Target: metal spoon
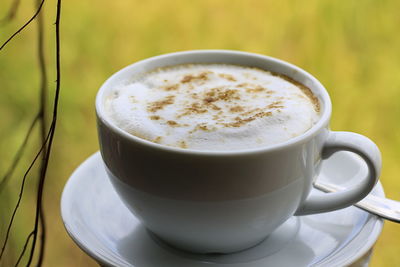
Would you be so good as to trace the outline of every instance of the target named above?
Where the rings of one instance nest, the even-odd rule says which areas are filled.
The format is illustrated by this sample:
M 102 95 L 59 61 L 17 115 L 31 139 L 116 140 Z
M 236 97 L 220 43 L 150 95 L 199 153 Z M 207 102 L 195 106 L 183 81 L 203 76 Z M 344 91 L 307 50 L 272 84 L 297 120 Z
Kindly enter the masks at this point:
M 354 205 L 372 214 L 374 214 L 380 217 L 393 222 L 400 223 L 400 202 L 393 200 L 375 196 L 371 194 L 369 195 Z M 318 181 L 314 183 L 314 187 L 319 190 L 325 192 L 334 192 L 339 191 L 345 189 L 341 187 L 333 184 Z

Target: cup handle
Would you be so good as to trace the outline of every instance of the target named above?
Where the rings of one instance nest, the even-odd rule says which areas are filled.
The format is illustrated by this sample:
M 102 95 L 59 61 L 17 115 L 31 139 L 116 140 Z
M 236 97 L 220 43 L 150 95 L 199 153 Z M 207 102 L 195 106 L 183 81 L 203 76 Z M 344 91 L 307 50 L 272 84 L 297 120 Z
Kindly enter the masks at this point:
M 336 152 L 341 151 L 349 151 L 358 154 L 366 163 L 368 167 L 368 174 L 361 182 L 345 190 L 333 193 L 324 194 L 320 196 L 316 195 L 310 195 L 298 209 L 295 215 L 305 215 L 331 211 L 344 208 L 353 204 L 359 201 L 369 194 L 377 182 L 381 171 L 381 155 L 377 146 L 368 138 L 359 134 L 348 132 L 335 132 L 331 131 L 323 146 L 322 153 L 322 160 L 326 159 Z

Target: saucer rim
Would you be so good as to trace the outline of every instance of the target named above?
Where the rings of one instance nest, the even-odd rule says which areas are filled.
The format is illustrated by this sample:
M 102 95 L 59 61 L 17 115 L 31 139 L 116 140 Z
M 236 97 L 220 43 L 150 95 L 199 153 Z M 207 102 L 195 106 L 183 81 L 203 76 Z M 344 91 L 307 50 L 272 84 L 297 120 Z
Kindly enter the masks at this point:
M 368 251 L 373 249 L 373 246 L 377 241 L 383 229 L 384 220 L 375 215 L 369 214 L 359 233 L 356 234 L 353 239 L 349 241 L 345 246 L 334 251 L 323 260 L 311 266 L 322 266 L 327 260 L 330 264 L 333 261 L 334 266 L 347 266 L 361 259 Z M 73 177 L 78 177 L 77 174 L 80 170 L 85 168 L 93 161 L 97 161 L 99 156 L 101 160 L 101 154 L 99 150 L 87 157 L 72 172 L 64 186 L 61 196 L 60 208 L 60 213 L 65 230 L 78 247 L 98 263 L 105 266 L 114 266 L 116 262 L 121 266 L 131 266 L 124 259 L 121 263 L 121 259 L 113 256 L 112 259 L 108 259 L 111 255 L 101 255 L 101 252 L 91 250 L 89 245 L 86 245 L 84 241 L 75 236 L 66 219 L 66 206 L 67 208 L 69 198 L 66 196 L 71 189 L 68 189 L 79 179 Z M 354 241 L 360 234 L 365 226 L 369 222 L 373 222 L 371 234 L 368 239 L 364 242 L 362 246 L 351 255 L 343 259 L 339 257 L 343 250 L 354 242 Z M 381 196 L 385 197 L 385 195 L 382 185 L 379 180 L 375 187 L 376 188 L 375 195 Z

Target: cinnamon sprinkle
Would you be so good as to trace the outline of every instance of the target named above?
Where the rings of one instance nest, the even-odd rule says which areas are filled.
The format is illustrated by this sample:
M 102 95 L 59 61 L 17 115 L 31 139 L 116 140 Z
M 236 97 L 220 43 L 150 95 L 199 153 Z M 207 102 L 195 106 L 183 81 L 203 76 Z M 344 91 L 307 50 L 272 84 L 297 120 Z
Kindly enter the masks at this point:
M 282 101 L 276 101 L 272 103 L 267 106 L 268 109 L 273 109 L 284 108 L 284 106 L 280 104 L 282 104 Z
M 228 74 L 221 73 L 220 75 L 219 73 L 219 77 L 223 78 L 229 81 L 233 81 L 233 82 L 237 81 L 232 75 Z
M 270 116 L 272 115 L 272 112 L 260 112 L 250 117 L 246 118 L 242 119 L 244 118 L 236 117 L 235 120 L 236 120 L 235 122 L 227 123 L 223 123 L 221 124 L 227 127 L 240 127 L 249 122 L 253 121 L 257 118 L 260 118 Z
M 231 107 L 230 110 L 232 112 L 236 112 L 234 113 L 239 112 L 245 111 L 244 110 L 242 106 L 234 106 L 236 107 Z
M 177 127 L 180 125 L 175 121 L 170 120 L 166 122 L 169 126 L 173 127 Z
M 159 136 L 152 141 L 155 143 L 160 143 L 162 139 L 162 136 Z
M 263 87 L 258 85 L 259 86 L 257 86 L 254 88 L 248 88 L 247 87 L 246 92 L 251 93 L 259 93 L 266 90 L 267 89 Z
M 174 103 L 174 100 L 175 96 L 171 95 L 162 100 L 149 103 L 147 109 L 149 112 L 153 112 L 153 113 L 164 108 L 165 106 L 170 105 Z
M 159 120 L 161 117 L 157 115 L 153 115 L 149 117 L 151 118 L 149 119 L 154 120 Z
M 181 83 L 187 83 L 191 82 L 195 80 L 201 80 L 205 81 L 208 80 L 208 74 L 213 73 L 210 71 L 205 71 L 203 72 L 196 76 L 197 75 L 185 75 L 181 81 Z
M 171 85 L 164 87 L 165 92 L 166 91 L 173 91 L 178 89 L 179 88 L 179 84 L 173 84 L 175 85 Z
M 188 147 L 187 143 L 183 140 L 179 142 L 179 147 L 184 148 L 182 149 L 187 149 Z

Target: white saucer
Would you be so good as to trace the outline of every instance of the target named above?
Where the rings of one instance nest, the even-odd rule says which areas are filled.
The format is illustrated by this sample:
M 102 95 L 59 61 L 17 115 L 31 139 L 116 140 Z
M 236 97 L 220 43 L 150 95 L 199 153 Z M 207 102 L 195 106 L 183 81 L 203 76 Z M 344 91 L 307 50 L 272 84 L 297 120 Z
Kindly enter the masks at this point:
M 187 253 L 171 248 L 150 234 L 128 210 L 121 201 L 111 185 L 105 172 L 100 154 L 95 153 L 78 167 L 69 179 L 63 191 L 61 202 L 61 214 L 67 231 L 78 246 L 102 265 L 112 266 L 159 267 L 201 267 L 222 266 L 227 267 L 304 266 L 343 266 L 351 264 L 365 257 L 368 262 L 368 256 L 380 233 L 383 226 L 382 220 L 355 207 L 350 207 L 339 211 L 307 216 L 291 218 L 260 244 L 247 250 L 237 253 L 225 255 L 200 255 Z M 365 174 L 366 168 L 361 160 L 352 154 L 345 152 L 341 152 L 336 154 L 323 164 L 320 179 L 347 185 Z M 380 196 L 384 195 L 382 187 L 379 183 L 373 193 Z

